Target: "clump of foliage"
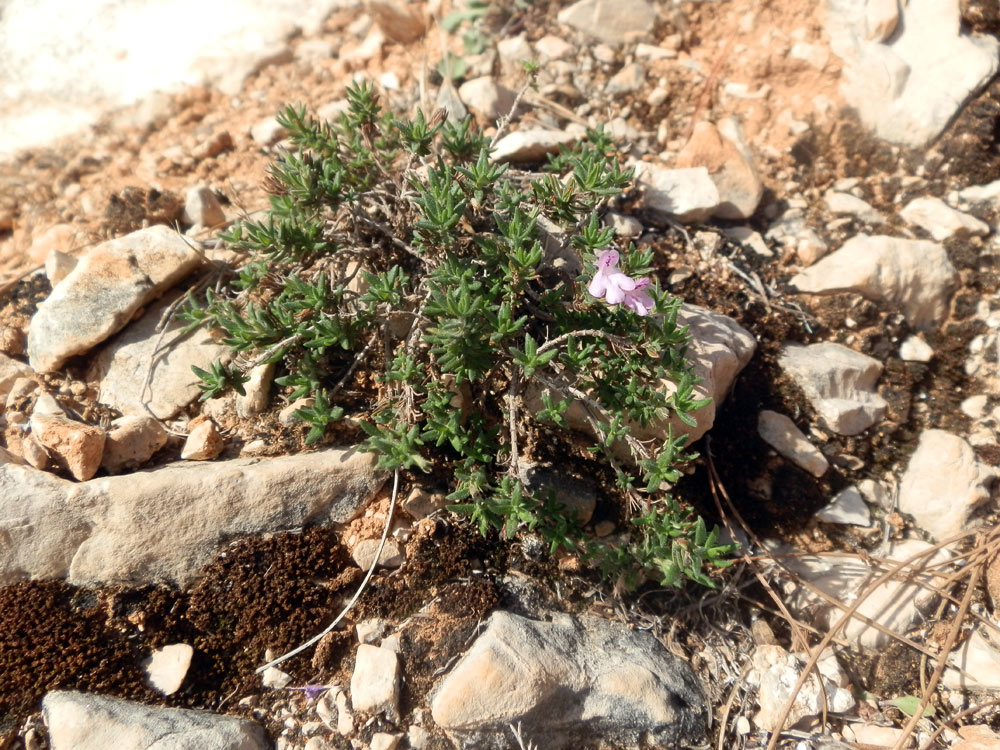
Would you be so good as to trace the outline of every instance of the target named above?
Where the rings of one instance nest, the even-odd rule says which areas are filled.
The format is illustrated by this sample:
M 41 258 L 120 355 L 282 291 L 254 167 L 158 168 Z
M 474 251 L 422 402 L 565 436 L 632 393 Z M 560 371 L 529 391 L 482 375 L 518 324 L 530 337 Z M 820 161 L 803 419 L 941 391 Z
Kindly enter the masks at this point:
M 271 209 L 264 219 L 238 222 L 223 238 L 250 257 L 225 291 L 190 298 L 185 315 L 190 324 L 222 329 L 227 344 L 248 359 L 237 365 L 200 372 L 206 397 L 243 384 L 250 365 L 277 361 L 287 399 L 312 398 L 297 414 L 309 425 L 308 442 L 322 441 L 329 427 L 350 413 L 367 434 L 365 449 L 377 453 L 381 469 L 431 472 L 447 478 L 455 510 L 470 515 L 484 533 L 496 528 L 509 539 L 523 529 L 540 534 L 552 549 L 576 550 L 609 574 L 632 584 L 645 575 L 675 586 L 687 578 L 712 586 L 709 567 L 723 565 L 731 549 L 666 493 L 686 459 L 684 436 L 642 441 L 632 434 L 672 414 L 692 425 L 694 379 L 685 356 L 688 332 L 676 323 L 680 303 L 651 284 L 646 290 L 654 305 L 647 316 L 587 293 L 599 257 L 616 246 L 612 229 L 602 227 L 599 215 L 607 200 L 627 187 L 632 175 L 618 162 L 611 139 L 601 130 L 553 160 L 545 173 L 520 172 L 490 160 L 491 144 L 468 120 L 453 124 L 442 115 L 402 119 L 382 109 L 373 88 L 362 83 L 348 90 L 349 108 L 334 124 L 314 120 L 302 108 L 288 107 L 279 117 L 294 147 L 270 167 Z M 527 443 L 564 444 L 568 453 L 589 451 L 618 478 L 614 491 L 632 518 L 630 532 L 614 543 L 593 540 L 554 495 L 533 496 L 524 482 L 521 451 Z M 651 274 L 652 253 L 630 246 L 620 250 L 622 269 L 633 275 Z M 369 394 L 359 408 L 357 393 Z

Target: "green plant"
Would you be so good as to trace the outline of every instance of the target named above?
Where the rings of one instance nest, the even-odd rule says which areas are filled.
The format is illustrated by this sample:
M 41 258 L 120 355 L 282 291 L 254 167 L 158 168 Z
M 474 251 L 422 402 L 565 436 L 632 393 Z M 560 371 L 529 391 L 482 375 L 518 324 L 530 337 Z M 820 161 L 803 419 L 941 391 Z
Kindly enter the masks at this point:
M 662 293 L 654 280 L 626 275 L 652 274 L 652 252 L 629 245 L 617 253 L 613 233 L 598 220 L 603 203 L 628 186 L 632 171 L 621 168 L 609 137 L 600 129 L 549 165 L 548 175 L 517 171 L 489 160 L 489 143 L 467 121 L 455 124 L 439 118 L 404 120 L 382 110 L 372 87 L 360 83 L 349 90 L 350 108 L 334 123 L 320 123 L 293 106 L 279 116 L 295 147 L 270 168 L 271 212 L 263 219 L 238 222 L 223 238 L 249 256 L 227 292 L 190 300 L 184 315 L 191 324 L 218 327 L 235 351 L 255 354 L 248 366 L 266 361 L 280 363 L 279 383 L 290 399 L 311 395 L 313 404 L 297 412 L 309 424 L 308 443 L 321 442 L 331 424 L 351 412 L 367 435 L 364 448 L 377 454 L 380 468 L 419 471 L 450 477 L 450 499 L 486 533 L 495 528 L 507 539 L 526 529 L 541 535 L 552 549 L 576 549 L 606 572 L 635 583 L 644 573 L 673 586 L 688 578 L 710 586 L 709 568 L 725 565 L 729 549 L 665 492 L 686 460 L 685 438 L 670 434 L 659 445 L 638 440 L 631 432 L 674 414 L 684 421 L 704 403 L 691 399 L 693 380 L 685 354 L 689 333 L 676 322 L 680 302 Z M 534 497 L 521 481 L 522 446 L 541 442 L 580 456 L 580 444 L 616 478 L 611 493 L 625 509 L 638 509 L 629 536 L 616 545 L 592 540 L 554 496 Z M 210 394 L 241 383 L 231 370 L 200 373 Z

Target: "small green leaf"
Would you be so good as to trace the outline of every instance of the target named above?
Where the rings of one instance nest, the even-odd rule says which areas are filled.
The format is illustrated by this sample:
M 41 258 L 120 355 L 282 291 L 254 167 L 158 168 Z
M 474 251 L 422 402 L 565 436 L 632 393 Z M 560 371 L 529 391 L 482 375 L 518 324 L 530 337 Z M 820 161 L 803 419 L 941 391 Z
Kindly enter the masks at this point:
M 913 716 L 919 708 L 922 699 L 916 696 L 908 695 L 895 698 L 889 701 L 901 711 L 908 716 Z M 934 709 L 929 705 L 924 708 L 922 716 L 929 717 L 934 715 Z

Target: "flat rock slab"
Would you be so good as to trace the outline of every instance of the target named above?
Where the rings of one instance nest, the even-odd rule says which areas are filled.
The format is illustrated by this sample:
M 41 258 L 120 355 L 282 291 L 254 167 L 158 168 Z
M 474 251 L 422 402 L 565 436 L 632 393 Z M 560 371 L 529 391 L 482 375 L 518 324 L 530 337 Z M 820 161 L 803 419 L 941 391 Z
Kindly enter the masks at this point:
M 558 21 L 587 35 L 609 44 L 618 44 L 643 38 L 649 34 L 657 19 L 657 13 L 652 4 L 644 0 L 580 0 L 572 5 L 561 10 L 558 15 Z
M 950 298 L 957 281 L 957 273 L 943 247 L 935 242 L 859 234 L 849 240 L 839 249 L 792 278 L 790 284 L 801 292 L 821 294 L 853 291 L 875 301 L 887 301 L 900 307 L 910 324 L 919 329 L 933 328 L 942 323 L 947 316 Z
M 48 730 L 51 750 L 189 750 L 196 748 L 219 750 L 265 750 L 271 746 L 262 727 L 248 720 L 204 711 L 147 706 L 120 699 L 71 691 L 55 691 L 47 694 L 42 702 L 43 717 Z
M 156 470 L 75 483 L 15 462 L 11 455 L 0 450 L 0 586 L 24 579 L 63 578 L 76 585 L 137 584 L 165 582 L 184 587 L 224 544 L 235 537 L 299 528 L 308 523 L 346 523 L 381 487 L 385 475 L 375 470 L 375 456 L 352 449 L 334 449 L 273 459 L 241 459 L 209 464 L 190 463 L 174 464 Z
M 459 748 L 508 747 L 509 727 L 521 725 L 525 735 L 544 748 L 580 747 L 585 737 L 589 746 L 598 737 L 615 746 L 636 747 L 641 737 L 656 747 L 671 747 L 705 738 L 705 703 L 700 686 L 689 665 L 670 653 L 653 635 L 630 630 L 597 617 L 558 615 L 552 623 L 530 619 L 501 610 L 490 616 L 484 631 L 454 668 L 434 688 L 430 697 L 433 718 Z
M 783 347 L 779 359 L 780 368 L 802 389 L 825 427 L 841 435 L 857 435 L 885 417 L 888 405 L 875 391 L 875 385 L 882 371 L 882 365 L 879 361 L 836 343 L 824 342 L 810 345 L 788 344 Z
M 90 250 L 39 306 L 31 321 L 28 336 L 29 364 L 38 372 L 57 370 L 70 356 L 86 352 L 126 326 L 138 309 L 161 294 L 200 266 L 203 259 L 170 227 L 157 225 L 99 244 Z
M 296 0 L 219 0 L 210 4 L 195 0 L 95 0 L 82 5 L 61 0 L 34 0 L 5 3 L 0 21 L 0 78 L 6 82 L 0 93 L 0 156 L 90 127 L 107 111 L 130 105 L 158 91 L 175 91 L 190 86 L 214 86 L 235 96 L 248 76 L 270 62 L 291 57 L 288 40 L 298 26 L 307 34 L 315 33 L 331 10 L 348 5 L 340 0 L 322 0 L 304 5 Z

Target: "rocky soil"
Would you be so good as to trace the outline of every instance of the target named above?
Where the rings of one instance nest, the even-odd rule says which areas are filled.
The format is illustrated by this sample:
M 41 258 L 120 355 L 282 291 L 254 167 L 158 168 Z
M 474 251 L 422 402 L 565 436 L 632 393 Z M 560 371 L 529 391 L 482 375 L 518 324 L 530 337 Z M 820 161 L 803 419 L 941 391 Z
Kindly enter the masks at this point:
M 369 0 L 294 26 L 231 66 L 209 64 L 204 86 L 180 88 L 104 114 L 92 128 L 0 162 L 0 749 L 175 748 L 635 748 L 639 747 L 1000 748 L 1000 577 L 997 499 L 1000 471 L 1000 82 L 997 78 L 1000 12 L 991 0 L 661 3 L 644 0 L 496 3 L 453 26 L 464 5 Z M 550 152 L 600 123 L 615 132 L 636 187 L 612 200 L 603 220 L 623 239 L 654 250 L 660 283 L 684 300 L 701 390 L 715 401 L 698 414 L 696 460 L 674 489 L 677 498 L 724 527 L 746 554 L 715 577 L 717 588 L 623 590 L 568 554 L 553 558 L 530 532 L 510 542 L 486 535 L 444 508 L 441 485 L 405 471 L 397 488 L 354 448 L 362 433 L 345 429 L 318 450 L 310 447 L 272 368 L 256 368 L 245 395 L 201 401 L 192 371 L 229 354 L 209 331 L 184 334 L 176 313 L 186 291 L 216 283 L 219 264 L 238 262 L 215 237 L 228 222 L 266 208 L 266 165 L 287 143 L 274 115 L 285 103 L 301 103 L 328 119 L 343 110 L 346 84 L 358 77 L 377 82 L 386 107 L 471 114 L 491 133 L 524 87 L 526 59 L 542 63 L 495 155 L 530 171 Z M 545 456 L 567 503 L 586 510 L 594 534 L 614 535 L 624 521 L 601 489 L 610 479 L 574 457 Z M 317 635 L 350 603 L 370 567 L 376 571 L 343 620 L 302 653 L 263 671 L 257 669 Z

